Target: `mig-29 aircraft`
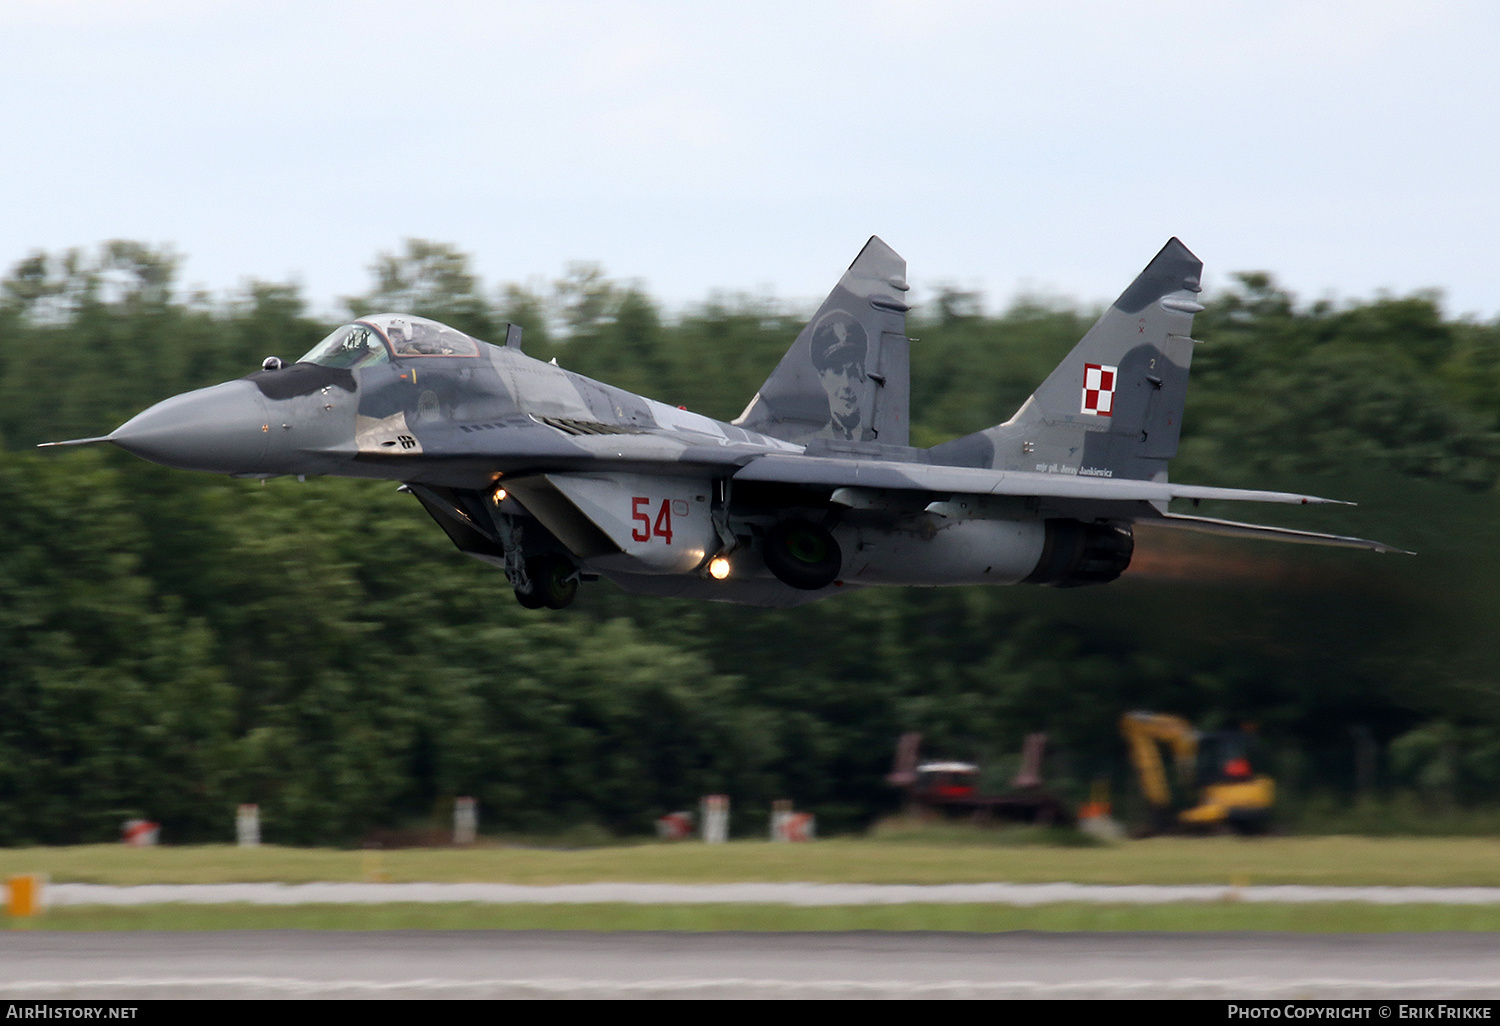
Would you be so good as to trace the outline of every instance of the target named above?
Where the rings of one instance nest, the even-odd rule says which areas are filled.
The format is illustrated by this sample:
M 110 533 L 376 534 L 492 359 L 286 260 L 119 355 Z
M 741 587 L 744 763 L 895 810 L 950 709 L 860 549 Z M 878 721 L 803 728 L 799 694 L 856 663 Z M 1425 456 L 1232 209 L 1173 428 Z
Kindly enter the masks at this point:
M 1334 501 L 1304 495 L 1170 483 L 1166 468 L 1179 444 L 1202 262 L 1172 238 L 1008 422 L 926 449 L 908 446 L 910 383 L 906 262 L 881 240 L 872 237 L 741 416 L 728 424 L 610 386 L 526 356 L 512 324 L 502 347 L 483 342 L 429 319 L 395 313 L 364 317 L 339 328 L 292 365 L 273 357 L 247 377 L 165 399 L 103 437 L 48 444 L 111 443 L 164 466 L 250 477 L 328 475 L 400 481 L 463 552 L 502 569 L 522 606 L 561 608 L 572 602 L 580 582 L 606 577 L 628 592 L 785 607 L 873 585 L 1032 584 L 1065 587 L 1112 582 L 1131 564 L 1132 524 L 1385 551 L 1380 542 L 1168 512 L 1172 499 L 1308 504 Z

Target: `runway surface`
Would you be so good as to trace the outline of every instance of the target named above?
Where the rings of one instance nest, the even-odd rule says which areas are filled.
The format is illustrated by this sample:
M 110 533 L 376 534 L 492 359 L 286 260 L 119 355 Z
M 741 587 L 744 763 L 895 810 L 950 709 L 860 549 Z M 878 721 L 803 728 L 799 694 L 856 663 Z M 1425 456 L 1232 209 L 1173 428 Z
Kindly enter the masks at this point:
M 1165 934 L 733 933 L 597 933 L 532 931 L 361 932 L 246 931 L 206 933 L 0 933 L 0 999 L 138 999 L 180 997 L 326 998 L 731 997 L 1259 998 L 1500 999 L 1500 934 L 1317 935 L 1250 933 Z
M 1500 905 L 1500 887 L 1381 887 L 1274 885 L 1236 887 L 1219 885 L 1090 885 L 1070 883 L 1025 884 L 999 883 L 918 885 L 789 883 L 710 884 L 601 883 L 539 886 L 491 883 L 307 883 L 168 884 L 121 886 L 75 883 L 50 885 L 45 894 L 51 906 L 136 905 L 177 902 L 199 904 L 243 903 L 277 905 L 324 903 L 372 904 L 402 902 L 703 904 L 726 903 L 820 906 L 931 903 L 947 904 L 988 903 L 1027 906 L 1059 902 L 1146 904 L 1232 900 L 1281 903 L 1350 902 L 1384 904 Z

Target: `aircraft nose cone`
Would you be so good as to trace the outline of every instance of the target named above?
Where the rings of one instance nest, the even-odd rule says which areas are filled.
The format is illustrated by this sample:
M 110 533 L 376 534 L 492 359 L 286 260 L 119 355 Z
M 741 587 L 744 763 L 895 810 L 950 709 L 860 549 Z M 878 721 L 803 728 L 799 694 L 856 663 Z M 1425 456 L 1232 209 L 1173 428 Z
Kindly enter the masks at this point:
M 260 471 L 269 440 L 265 403 L 257 387 L 249 381 L 236 380 L 171 397 L 138 414 L 107 437 L 118 446 L 145 459 L 175 468 L 226 473 L 251 473 Z

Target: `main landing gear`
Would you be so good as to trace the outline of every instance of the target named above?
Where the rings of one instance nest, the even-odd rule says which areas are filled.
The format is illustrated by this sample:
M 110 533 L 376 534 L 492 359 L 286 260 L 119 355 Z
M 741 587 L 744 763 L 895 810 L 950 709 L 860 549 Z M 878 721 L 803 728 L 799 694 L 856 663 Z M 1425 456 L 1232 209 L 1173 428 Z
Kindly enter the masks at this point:
M 526 575 L 530 584 L 530 591 L 515 590 L 517 601 L 528 610 L 541 608 L 562 609 L 570 605 L 576 596 L 579 585 L 579 572 L 567 559 L 552 554 L 528 558 L 525 563 Z
M 842 554 L 837 542 L 825 528 L 804 520 L 780 521 L 766 533 L 763 546 L 763 555 L 766 565 L 777 578 L 791 587 L 803 590 L 817 590 L 832 584 L 839 575 L 842 565 Z

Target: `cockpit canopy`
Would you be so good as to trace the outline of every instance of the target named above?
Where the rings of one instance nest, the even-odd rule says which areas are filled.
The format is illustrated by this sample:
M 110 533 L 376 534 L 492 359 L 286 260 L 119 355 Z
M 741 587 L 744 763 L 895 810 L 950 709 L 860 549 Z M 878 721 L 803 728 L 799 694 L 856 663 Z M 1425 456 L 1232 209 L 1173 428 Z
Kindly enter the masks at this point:
M 477 357 L 479 350 L 476 340 L 454 329 L 433 320 L 407 315 L 386 313 L 366 317 L 337 329 L 306 354 L 298 361 L 329 367 L 351 369 L 386 362 L 392 358 L 427 357 Z

